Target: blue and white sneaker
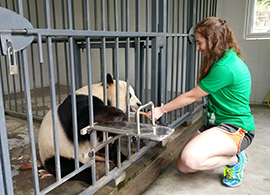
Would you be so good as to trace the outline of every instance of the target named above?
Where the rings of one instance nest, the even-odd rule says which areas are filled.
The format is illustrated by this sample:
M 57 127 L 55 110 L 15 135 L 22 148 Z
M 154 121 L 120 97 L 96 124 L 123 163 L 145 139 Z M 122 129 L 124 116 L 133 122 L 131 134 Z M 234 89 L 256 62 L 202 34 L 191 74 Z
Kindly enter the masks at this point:
M 225 186 L 230 187 L 237 187 L 242 183 L 243 177 L 244 167 L 246 166 L 247 162 L 247 155 L 243 151 L 237 154 L 239 160 L 238 163 L 231 167 L 225 166 L 224 177 L 222 182 Z

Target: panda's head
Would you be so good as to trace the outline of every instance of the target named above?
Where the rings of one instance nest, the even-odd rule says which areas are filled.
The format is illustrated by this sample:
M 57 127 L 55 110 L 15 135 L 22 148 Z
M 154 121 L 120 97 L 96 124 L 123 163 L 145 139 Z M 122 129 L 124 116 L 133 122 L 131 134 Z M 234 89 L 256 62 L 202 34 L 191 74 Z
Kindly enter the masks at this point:
M 107 74 L 107 98 L 111 106 L 117 107 L 116 106 L 116 80 L 113 80 L 112 76 L 109 74 Z M 119 80 L 119 109 L 121 109 L 125 114 L 127 111 L 127 101 L 126 103 L 127 97 L 127 82 L 123 81 L 124 80 Z M 136 97 L 134 89 L 130 86 L 128 87 L 129 93 L 128 92 L 129 96 L 130 111 L 133 112 L 134 112 L 133 107 L 136 111 L 141 104 L 140 100 Z M 96 83 L 98 84 L 93 84 L 92 87 L 93 95 L 97 97 L 102 100 L 104 99 L 103 96 L 103 84 L 101 83 Z

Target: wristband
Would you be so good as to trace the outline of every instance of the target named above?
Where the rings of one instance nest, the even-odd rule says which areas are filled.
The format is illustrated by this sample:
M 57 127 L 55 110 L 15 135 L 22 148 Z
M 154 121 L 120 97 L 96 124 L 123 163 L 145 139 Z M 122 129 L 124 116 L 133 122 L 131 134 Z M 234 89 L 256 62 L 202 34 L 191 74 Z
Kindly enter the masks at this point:
M 168 112 L 163 108 L 163 103 L 161 103 L 161 108 L 165 114 L 166 113 Z

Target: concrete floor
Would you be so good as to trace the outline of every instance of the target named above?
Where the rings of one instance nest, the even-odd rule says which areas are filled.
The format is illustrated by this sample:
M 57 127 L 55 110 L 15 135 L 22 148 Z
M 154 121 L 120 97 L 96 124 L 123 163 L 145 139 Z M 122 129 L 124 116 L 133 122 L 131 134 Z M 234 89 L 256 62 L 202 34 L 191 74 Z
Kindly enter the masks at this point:
M 252 145 L 246 150 L 249 157 L 249 161 L 245 170 L 244 180 L 242 185 L 238 188 L 232 189 L 225 187 L 221 184 L 224 169 L 223 167 L 212 170 L 198 172 L 194 174 L 183 174 L 179 173 L 176 167 L 176 159 L 180 151 L 184 144 L 197 128 L 184 130 L 180 135 L 175 132 L 171 139 L 172 143 L 165 149 L 161 155 L 148 166 L 139 174 L 122 189 L 120 191 L 115 188 L 111 188 L 106 192 L 101 192 L 96 194 L 139 195 L 139 194 L 148 195 L 154 195 L 195 194 L 229 194 L 264 194 L 270 194 L 270 167 L 269 169 L 270 159 L 269 153 L 270 147 L 270 134 L 268 133 L 270 125 L 270 108 L 266 105 L 258 105 L 250 107 L 255 118 L 256 130 L 256 135 Z M 34 194 L 32 184 L 33 182 L 31 170 L 22 171 L 18 170 L 20 166 L 30 161 L 31 157 L 28 134 L 26 120 L 18 119 L 6 115 L 6 120 L 8 132 L 10 154 L 14 188 L 15 195 Z M 87 187 L 83 182 L 68 181 L 59 188 L 49 194 L 77 194 L 83 189 Z M 42 190 L 49 183 L 54 183 L 54 178 L 40 178 L 40 186 Z M 37 132 L 41 123 L 35 122 L 34 125 L 35 137 L 37 140 Z M 139 169 L 135 162 L 132 171 Z M 139 160 L 137 164 L 145 164 Z M 148 161 L 146 157 L 141 160 Z M 152 150 L 149 155 L 154 155 Z M 62 192 L 68 189 L 68 193 Z M 197 121 L 198 125 L 200 125 L 200 120 Z
M 173 195 L 186 194 L 199 195 L 216 194 L 223 195 L 227 194 L 234 195 L 250 194 L 263 195 L 270 194 L 270 167 L 269 169 L 270 161 L 270 128 L 270 108 L 266 105 L 253 105 L 251 108 L 255 119 L 256 131 L 256 135 L 251 146 L 246 151 L 248 158 L 248 163 L 244 172 L 244 179 L 242 185 L 237 188 L 228 188 L 223 186 L 221 182 L 223 175 L 224 167 L 217 168 L 213 170 L 202 171 L 192 174 L 183 174 L 179 172 L 176 167 L 176 161 L 174 161 L 164 173 L 142 194 L 145 195 Z

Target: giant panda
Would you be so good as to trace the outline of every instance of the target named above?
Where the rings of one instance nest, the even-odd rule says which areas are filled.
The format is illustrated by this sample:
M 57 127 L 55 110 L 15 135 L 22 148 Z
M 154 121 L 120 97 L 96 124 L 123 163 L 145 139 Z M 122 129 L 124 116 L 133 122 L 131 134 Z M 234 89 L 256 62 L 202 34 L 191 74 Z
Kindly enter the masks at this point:
M 115 91 L 116 83 L 110 74 L 107 74 L 107 106 L 104 105 L 103 98 L 103 83 L 97 83 L 92 85 L 93 99 L 93 104 L 94 122 L 105 123 L 121 122 L 127 119 L 126 115 L 127 101 L 126 103 L 127 84 L 124 80 L 119 80 L 119 109 L 115 107 L 116 105 L 116 98 Z M 70 94 L 61 104 L 57 106 L 57 122 L 58 126 L 59 148 L 61 172 L 61 177 L 64 177 L 75 169 L 74 153 L 73 134 L 71 99 Z M 40 127 L 38 139 L 39 152 L 42 164 L 47 171 L 54 175 L 56 171 L 55 166 L 55 157 L 53 129 L 52 111 L 49 111 L 45 116 Z M 83 128 L 89 125 L 88 91 L 88 86 L 84 86 L 76 91 L 77 119 L 78 131 Z M 88 134 L 82 135 L 78 134 L 78 145 L 80 166 L 90 161 L 90 157 L 86 158 L 82 158 L 82 153 L 92 147 L 91 146 Z M 88 168 L 83 171 L 72 178 L 76 180 L 81 180 L 89 184 L 92 184 L 91 172 L 91 168 Z M 136 97 L 133 87 L 129 86 L 130 104 L 130 110 L 133 111 L 137 109 L 141 104 L 140 100 Z M 117 151 L 116 142 L 110 148 L 109 159 L 116 163 L 117 155 Z M 122 154 L 121 160 L 126 159 Z

